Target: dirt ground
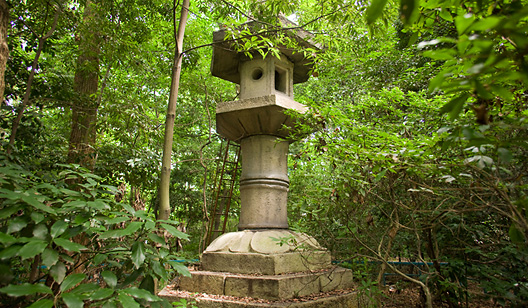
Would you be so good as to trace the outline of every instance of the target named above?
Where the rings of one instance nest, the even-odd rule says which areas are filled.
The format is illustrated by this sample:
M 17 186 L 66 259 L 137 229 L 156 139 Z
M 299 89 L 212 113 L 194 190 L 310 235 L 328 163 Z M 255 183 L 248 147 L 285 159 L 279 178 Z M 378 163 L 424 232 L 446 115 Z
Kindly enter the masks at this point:
M 401 289 L 388 287 L 383 292 L 382 307 L 387 308 L 419 308 L 424 307 L 422 299 L 420 295 L 420 287 L 409 287 Z M 499 307 L 490 300 L 484 298 L 484 295 L 478 287 L 474 286 L 469 288 L 468 292 L 469 296 L 467 301 L 465 300 L 459 303 L 459 307 L 466 308 L 486 308 Z M 433 306 L 436 307 L 450 307 L 445 303 L 441 303 L 435 302 Z

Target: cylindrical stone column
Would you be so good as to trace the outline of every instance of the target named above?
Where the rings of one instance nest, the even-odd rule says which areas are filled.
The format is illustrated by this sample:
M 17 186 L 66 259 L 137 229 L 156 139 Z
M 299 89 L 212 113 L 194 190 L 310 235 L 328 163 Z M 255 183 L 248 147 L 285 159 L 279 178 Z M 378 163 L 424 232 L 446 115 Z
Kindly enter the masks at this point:
M 239 225 L 239 230 L 250 229 L 288 229 L 287 210 L 287 195 L 289 186 L 289 182 L 287 174 L 287 156 L 289 143 L 277 137 L 268 135 L 256 135 L 245 138 L 241 142 L 242 173 L 240 179 L 240 187 L 241 209 Z

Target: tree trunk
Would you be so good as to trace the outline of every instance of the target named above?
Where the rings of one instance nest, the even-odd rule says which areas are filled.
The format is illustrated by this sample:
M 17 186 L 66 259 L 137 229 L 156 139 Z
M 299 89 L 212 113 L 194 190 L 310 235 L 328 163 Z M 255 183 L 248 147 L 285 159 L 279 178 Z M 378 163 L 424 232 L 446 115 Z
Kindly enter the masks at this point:
M 99 79 L 99 66 L 100 40 L 96 25 L 97 13 L 95 8 L 91 1 L 87 1 L 83 18 L 83 24 L 78 35 L 80 40 L 79 47 L 79 56 L 77 60 L 77 66 L 74 78 L 74 90 L 79 96 L 72 106 L 72 113 L 71 132 L 69 141 L 68 162 L 79 164 L 93 171 L 95 163 L 95 151 L 97 111 L 99 106 L 96 96 Z
M 157 219 L 167 220 L 170 215 L 170 201 L 169 197 L 170 187 L 171 162 L 174 128 L 175 113 L 180 80 L 184 34 L 187 20 L 189 4 L 189 0 L 183 0 L 181 12 L 181 17 L 176 35 L 176 45 L 173 63 L 169 100 L 166 117 L 164 143 L 163 148 L 162 167 L 161 171 L 159 192 L 160 198 Z M 174 27 L 176 30 L 176 19 L 174 16 Z
M 7 42 L 7 33 L 9 26 L 9 8 L 5 0 L 0 0 L 0 99 L 0 103 L 4 101 L 5 79 L 5 75 L 6 65 L 9 54 L 9 50 Z

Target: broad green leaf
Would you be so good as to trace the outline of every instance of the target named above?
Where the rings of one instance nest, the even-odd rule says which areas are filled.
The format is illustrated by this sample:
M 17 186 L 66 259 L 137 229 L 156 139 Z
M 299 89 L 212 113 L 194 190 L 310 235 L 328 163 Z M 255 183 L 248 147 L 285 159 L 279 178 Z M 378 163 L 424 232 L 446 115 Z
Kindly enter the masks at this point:
M 9 259 L 13 257 L 18 253 L 22 246 L 18 245 L 12 245 L 0 251 L 0 259 L 2 260 Z
M 435 60 L 450 60 L 454 58 L 456 54 L 456 51 L 452 49 L 440 49 L 436 50 L 428 50 L 423 52 L 423 56 L 431 58 Z
M 174 261 L 169 261 L 169 264 L 180 274 L 186 277 L 190 277 L 191 275 L 191 274 L 188 268 L 182 264 L 178 262 Z
M 149 263 L 151 268 L 154 272 L 157 275 L 164 281 L 166 281 L 168 278 L 167 272 L 164 266 L 159 262 L 155 260 Z
M 455 23 L 458 34 L 461 35 L 465 33 L 465 32 L 474 21 L 475 19 L 474 15 L 470 13 L 464 15 L 460 15 L 455 18 Z
M 68 227 L 68 225 L 65 221 L 59 220 L 60 221 L 56 221 L 51 227 L 51 231 L 50 233 L 53 239 L 61 235 L 65 232 Z
M 95 265 L 99 265 L 100 264 L 107 259 L 108 256 L 105 254 L 98 254 L 94 257 L 93 261 Z
M 35 211 L 30 214 L 31 219 L 37 224 L 41 222 L 45 219 L 46 216 L 44 214 Z
M 25 283 L 18 285 L 13 285 L 11 284 L 5 287 L 0 289 L 0 293 L 4 293 L 10 296 L 17 297 L 31 295 L 40 293 L 53 294 L 50 288 L 42 284 L 33 284 Z
M 113 295 L 114 294 L 114 290 L 109 288 L 103 288 L 96 291 L 89 296 L 89 299 L 95 301 L 104 299 L 109 297 Z
M 113 272 L 109 271 L 103 271 L 101 274 L 102 277 L 109 287 L 114 288 L 116 287 L 117 283 L 117 278 L 115 274 Z
M 509 150 L 505 148 L 501 147 L 497 149 L 498 155 L 501 161 L 505 163 L 509 163 L 513 158 L 513 156 L 510 150 Z
M 150 239 L 154 242 L 164 245 L 166 244 L 166 242 L 164 238 L 154 233 L 148 233 L 147 236 Z
M 118 296 L 118 298 L 121 303 L 123 307 L 132 308 L 139 308 L 140 306 L 134 299 L 134 298 L 126 294 L 122 293 L 121 292 Z
M 72 274 L 67 276 L 62 283 L 59 289 L 63 292 L 67 291 L 81 282 L 86 278 L 86 274 L 80 273 L 76 273 L 78 274 Z
M 44 224 L 37 224 L 34 229 L 33 232 L 34 237 L 39 238 L 37 239 L 45 240 L 48 234 L 49 233 L 46 225 Z
M 51 207 L 44 204 L 36 199 L 35 197 L 31 196 L 24 195 L 23 197 L 22 195 L 22 200 L 24 201 L 35 208 L 48 213 L 52 214 L 56 214 L 56 210 Z
M 478 21 L 471 25 L 470 30 L 479 31 L 487 31 L 491 30 L 495 28 L 501 23 L 502 19 L 501 17 L 493 16 L 489 16 L 491 17 L 484 18 Z
M 76 294 L 72 293 L 63 293 L 62 296 L 63 301 L 64 301 L 68 308 L 82 308 L 84 307 L 84 303 L 80 296 Z
M 98 237 L 102 239 L 110 238 L 114 238 L 126 236 L 130 235 L 136 232 L 143 224 L 142 222 L 132 222 L 124 229 L 111 230 L 103 233 Z
M 0 219 L 4 219 L 8 218 L 13 214 L 17 212 L 21 209 L 23 208 L 23 206 L 19 204 L 15 204 L 17 205 L 11 205 L 4 208 L 0 210 Z
M 41 256 L 42 262 L 44 266 L 50 267 L 57 263 L 58 259 L 59 259 L 59 255 L 57 251 L 47 248 L 42 252 Z
M 7 234 L 17 232 L 21 230 L 26 227 L 28 223 L 25 218 L 26 217 L 16 217 L 16 218 L 8 220 L 8 227 Z
M 189 238 L 190 237 L 186 234 L 180 231 L 176 228 L 170 225 L 161 223 L 161 227 L 162 227 L 169 232 L 169 233 L 178 238 L 188 240 Z
M 518 230 L 516 226 L 513 224 L 512 224 L 509 229 L 509 236 L 512 242 L 515 243 L 524 243 L 524 237 L 522 232 Z
M 377 174 L 374 180 L 374 182 L 377 182 L 383 178 L 386 173 L 388 169 L 384 169 L 384 170 Z
M 366 14 L 366 18 L 367 24 L 371 24 L 374 22 L 380 17 L 387 2 L 387 0 L 372 0 L 370 5 L 367 9 Z
M 42 253 L 44 250 L 48 245 L 48 243 L 44 241 L 40 240 L 35 240 L 31 241 L 26 244 L 19 250 L 17 255 L 21 257 L 23 259 L 21 260 L 32 258 L 38 254 Z
M 415 2 L 418 0 L 400 0 L 400 11 L 401 15 L 400 17 L 403 22 L 405 25 L 409 25 L 414 19 L 414 14 L 417 7 L 417 3 Z
M 50 308 L 54 306 L 54 302 L 52 300 L 48 299 L 42 299 L 36 302 L 35 302 L 26 308 Z
M 58 284 L 62 283 L 63 279 L 64 280 L 66 273 L 66 269 L 65 265 L 61 262 L 58 262 L 50 268 L 50 274 Z
M 132 287 L 130 288 L 124 289 L 120 292 L 123 292 L 136 298 L 138 298 L 146 300 L 151 302 L 153 301 L 157 301 L 161 300 L 157 296 L 146 290 L 137 288 L 138 287 Z
M 106 203 L 99 199 L 98 200 L 92 201 L 87 202 L 86 205 L 91 208 L 101 211 L 103 210 L 110 209 L 110 206 Z
M 143 242 L 138 242 L 133 243 L 132 250 L 132 260 L 137 270 L 143 263 L 145 259 L 145 253 L 144 246 Z
M 440 114 L 449 113 L 450 119 L 456 119 L 459 115 L 463 108 L 463 107 L 467 100 L 469 96 L 469 94 L 465 93 L 453 99 L 442 107 L 440 110 Z
M 92 293 L 97 290 L 100 289 L 100 285 L 92 283 L 84 283 L 79 285 L 70 291 L 69 292 L 69 293 L 84 294 L 88 293 Z
M 62 238 L 56 238 L 52 241 L 56 244 L 69 251 L 76 252 L 80 252 L 80 250 L 84 250 L 87 249 L 86 247 L 80 244 L 72 242 L 69 240 Z
M 4 244 L 5 245 L 9 245 L 16 242 L 17 241 L 16 238 L 8 234 L 1 232 L 0 233 L 0 243 Z
M 105 302 L 101 308 L 117 308 L 117 306 L 115 302 L 113 301 L 105 301 Z

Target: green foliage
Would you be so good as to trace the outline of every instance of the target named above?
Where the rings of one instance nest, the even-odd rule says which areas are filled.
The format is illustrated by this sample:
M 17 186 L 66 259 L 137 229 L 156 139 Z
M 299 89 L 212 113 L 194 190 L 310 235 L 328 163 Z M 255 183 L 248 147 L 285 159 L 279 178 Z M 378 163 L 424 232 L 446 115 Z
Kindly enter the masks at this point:
M 114 202 L 115 187 L 100 184 L 101 178 L 75 165 L 64 165 L 51 172 L 38 175 L 3 158 L 0 164 L 1 171 L 0 182 L 0 257 L 3 270 L 0 293 L 4 294 L 2 302 L 6 304 L 34 303 L 35 307 L 46 307 L 51 303 L 58 305 L 62 303 L 70 307 L 81 307 L 85 304 L 96 305 L 119 303 L 126 307 L 145 305 L 158 306 L 170 306 L 167 302 L 154 295 L 156 279 L 161 284 L 166 283 L 173 272 L 164 265 L 176 258 L 163 237 L 152 235 L 166 231 L 176 238 L 187 239 L 187 235 L 176 230 L 174 221 L 157 221 L 145 211 L 135 210 L 128 204 Z M 186 267 L 180 265 L 173 268 L 181 274 L 190 275 Z

